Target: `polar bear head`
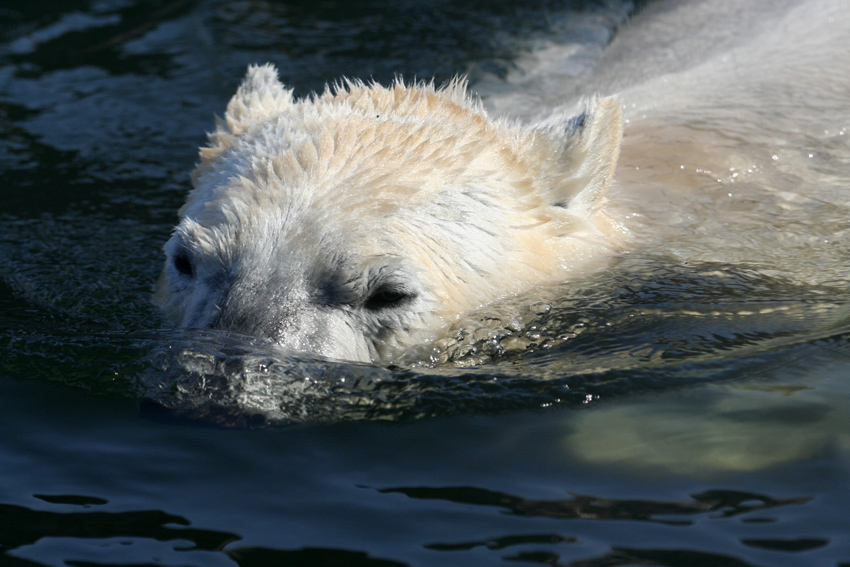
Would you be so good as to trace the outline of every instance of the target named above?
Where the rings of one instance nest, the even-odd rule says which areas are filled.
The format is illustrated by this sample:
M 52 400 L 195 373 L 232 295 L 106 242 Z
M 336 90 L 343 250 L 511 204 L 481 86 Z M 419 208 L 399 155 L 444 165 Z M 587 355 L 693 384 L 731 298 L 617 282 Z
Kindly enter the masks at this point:
M 619 103 L 611 99 L 591 100 L 577 116 L 561 116 L 527 127 L 490 119 L 478 103 L 467 97 L 462 80 L 439 89 L 427 84 L 382 86 L 350 82 L 299 101 L 280 83 L 272 66 L 251 67 L 201 154 L 187 201 L 179 212 L 180 222 L 165 247 L 166 261 L 154 297 L 172 323 L 181 327 L 222 328 L 271 339 L 285 347 L 338 359 L 384 362 L 412 344 L 428 340 L 459 316 L 489 302 L 541 283 L 563 279 L 605 248 L 604 219 L 600 207 L 617 158 L 622 126 Z

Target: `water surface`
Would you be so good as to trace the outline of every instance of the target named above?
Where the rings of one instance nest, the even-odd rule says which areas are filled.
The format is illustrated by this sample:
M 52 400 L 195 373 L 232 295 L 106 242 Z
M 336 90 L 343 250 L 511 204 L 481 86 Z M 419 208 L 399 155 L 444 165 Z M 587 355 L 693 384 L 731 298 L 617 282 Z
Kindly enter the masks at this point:
M 540 110 L 541 77 L 579 77 L 601 59 L 634 5 L 614 2 L 385 2 L 137 1 L 9 3 L 0 10 L 0 164 L 3 182 L 0 226 L 0 563 L 21 566 L 108 565 L 577 565 L 850 565 L 847 540 L 850 331 L 846 285 L 847 173 L 846 114 L 835 108 L 833 134 L 794 130 L 774 161 L 760 139 L 738 140 L 743 162 L 730 165 L 715 152 L 665 144 L 663 133 L 631 113 L 615 205 L 642 244 L 589 278 L 514 298 L 459 322 L 438 345 L 425 345 L 398 366 L 384 367 L 311 359 L 243 336 L 164 329 L 149 297 L 197 152 L 249 63 L 271 61 L 301 96 L 345 75 L 388 82 L 398 75 L 444 80 L 464 71 L 492 109 L 521 104 L 517 115 Z M 694 132 L 728 132 L 736 114 L 708 125 L 697 107 L 685 122 Z M 747 15 L 766 26 L 793 3 L 779 1 L 775 10 Z M 667 157 L 650 171 L 631 169 L 653 151 Z M 628 181 L 644 188 L 638 193 L 623 190 Z

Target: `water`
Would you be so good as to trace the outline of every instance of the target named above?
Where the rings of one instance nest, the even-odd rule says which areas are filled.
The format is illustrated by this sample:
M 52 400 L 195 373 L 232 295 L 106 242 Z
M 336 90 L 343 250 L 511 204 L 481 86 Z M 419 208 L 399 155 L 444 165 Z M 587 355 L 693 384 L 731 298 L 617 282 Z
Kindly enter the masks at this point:
M 847 273 L 848 104 L 840 88 L 818 90 L 794 75 L 796 51 L 779 78 L 752 72 L 735 82 L 736 104 L 728 104 L 710 53 L 735 49 L 743 36 L 713 25 L 718 34 L 668 62 L 655 34 L 642 39 L 640 22 L 617 28 L 634 8 L 630 3 L 441 1 L 385 3 L 140 1 L 7 3 L 0 11 L 0 168 L 3 180 L 0 225 L 0 564 L 17 565 L 650 565 L 850 565 L 847 535 L 850 361 Z M 466 71 L 489 107 L 529 116 L 595 90 L 621 91 L 629 121 L 611 209 L 632 232 L 634 246 L 605 270 L 552 289 L 533 290 L 458 322 L 437 345 L 425 345 L 397 366 L 385 367 L 311 359 L 242 336 L 163 329 L 149 295 L 199 147 L 250 62 L 275 61 L 283 79 L 303 95 L 345 74 L 388 82 L 397 74 L 443 80 Z M 776 0 L 769 7 L 717 14 L 754 33 L 782 22 L 796 3 Z M 664 27 L 675 42 L 691 42 L 699 17 Z M 774 113 L 758 106 L 758 90 L 786 93 Z M 651 78 L 682 69 L 677 89 L 659 90 Z M 823 53 L 827 32 L 808 34 L 803 53 Z M 678 11 L 650 2 L 642 15 L 673 17 Z M 769 36 L 756 60 L 766 67 L 775 46 Z M 817 75 L 827 66 L 798 65 Z

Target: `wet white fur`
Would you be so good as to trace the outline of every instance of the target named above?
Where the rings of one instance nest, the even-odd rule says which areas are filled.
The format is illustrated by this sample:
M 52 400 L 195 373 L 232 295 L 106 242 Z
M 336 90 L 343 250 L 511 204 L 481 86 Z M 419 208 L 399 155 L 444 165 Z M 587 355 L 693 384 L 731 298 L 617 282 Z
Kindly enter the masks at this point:
M 180 222 L 166 248 L 167 258 L 155 297 L 172 323 L 186 327 L 218 327 L 269 338 L 289 348 L 335 358 L 368 361 L 388 360 L 406 347 L 432 338 L 457 317 L 504 296 L 576 275 L 618 244 L 618 231 L 601 209 L 618 155 L 622 126 L 620 105 L 613 99 L 589 100 L 578 117 L 559 115 L 527 127 L 490 118 L 459 81 L 439 90 L 428 84 L 379 86 L 352 82 L 299 101 L 278 80 L 273 66 L 251 67 L 210 140 L 193 175 L 194 187 L 180 213 Z

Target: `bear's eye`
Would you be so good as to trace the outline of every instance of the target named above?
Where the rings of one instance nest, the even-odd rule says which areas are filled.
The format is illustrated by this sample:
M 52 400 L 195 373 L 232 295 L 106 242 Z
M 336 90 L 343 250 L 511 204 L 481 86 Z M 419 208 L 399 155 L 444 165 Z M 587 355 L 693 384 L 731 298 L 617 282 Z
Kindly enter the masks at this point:
M 381 285 L 371 293 L 364 303 L 364 307 L 371 311 L 377 311 L 399 307 L 412 301 L 416 298 L 416 294 L 394 286 L 388 285 Z
M 186 252 L 179 252 L 173 259 L 173 263 L 176 270 L 181 274 L 190 277 L 194 276 L 194 269 L 190 259 Z

